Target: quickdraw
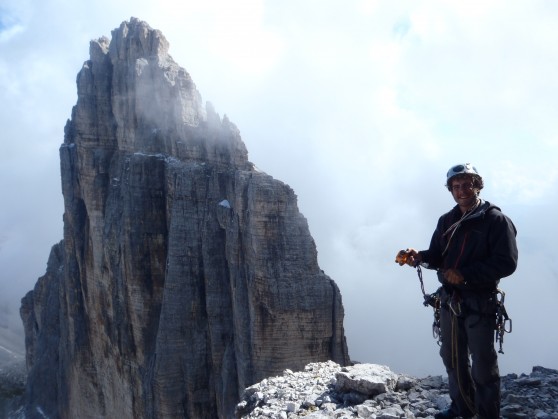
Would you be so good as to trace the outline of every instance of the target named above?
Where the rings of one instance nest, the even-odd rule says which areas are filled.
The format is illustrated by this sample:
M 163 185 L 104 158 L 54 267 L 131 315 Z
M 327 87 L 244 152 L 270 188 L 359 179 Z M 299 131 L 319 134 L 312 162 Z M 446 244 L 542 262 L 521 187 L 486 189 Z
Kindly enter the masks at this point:
M 423 303 L 424 307 L 432 306 L 434 311 L 434 320 L 432 326 L 432 330 L 433 336 L 436 340 L 439 346 L 441 345 L 441 338 L 440 315 L 440 310 L 441 304 L 438 290 L 434 293 L 428 295 L 425 291 L 423 279 L 421 266 L 417 264 L 415 267 L 418 275 L 424 300 Z
M 505 293 L 501 290 L 497 288 L 496 293 L 497 308 L 496 313 L 495 342 L 499 343 L 499 348 L 498 352 L 504 354 L 503 349 L 504 333 L 512 333 L 512 320 L 508 315 L 504 305 L 505 297 Z

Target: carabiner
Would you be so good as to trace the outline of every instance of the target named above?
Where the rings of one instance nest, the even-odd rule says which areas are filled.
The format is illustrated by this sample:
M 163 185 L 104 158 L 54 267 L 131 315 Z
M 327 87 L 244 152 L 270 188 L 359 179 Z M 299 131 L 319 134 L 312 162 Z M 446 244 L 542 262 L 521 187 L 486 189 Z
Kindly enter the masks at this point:
M 461 301 L 457 301 L 459 300 L 454 296 L 453 294 L 448 305 L 451 310 L 456 317 L 460 317 L 462 313 L 461 306 Z M 457 304 L 457 307 L 454 307 L 454 304 Z
M 502 328 L 503 328 L 504 332 L 509 333 L 513 332 L 512 331 L 512 319 L 510 318 L 508 318 L 504 320 Z M 509 329 L 506 327 L 509 323 Z

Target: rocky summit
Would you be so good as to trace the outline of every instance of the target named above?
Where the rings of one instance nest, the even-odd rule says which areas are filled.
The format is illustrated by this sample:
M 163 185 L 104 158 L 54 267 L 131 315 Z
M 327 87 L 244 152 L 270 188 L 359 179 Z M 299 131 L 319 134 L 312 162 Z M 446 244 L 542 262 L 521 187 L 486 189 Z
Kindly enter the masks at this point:
M 256 169 L 235 125 L 208 103 L 204 105 L 190 75 L 170 57 L 166 37 L 146 23 L 134 18 L 112 31 L 112 40 L 105 37 L 91 41 L 88 59 L 77 76 L 77 102 L 65 127 L 60 153 L 62 189 L 64 200 L 64 238 L 52 248 L 45 274 L 22 300 L 21 313 L 25 328 L 28 377 L 21 414 L 25 417 L 73 418 L 185 418 L 230 417 L 245 387 L 289 368 L 296 371 L 311 362 L 333 360 L 346 366 L 349 358 L 343 327 L 344 310 L 338 286 L 318 267 L 316 247 L 306 220 L 297 208 L 297 196 L 289 186 Z
M 236 418 L 312 419 L 329 418 L 370 418 L 374 419 L 419 418 L 433 419 L 435 413 L 448 407 L 450 402 L 446 379 L 441 376 L 431 376 L 421 379 L 392 372 L 388 367 L 374 364 L 360 364 L 344 367 L 330 361 L 306 365 L 304 371 L 296 372 L 285 370 L 282 375 L 268 378 L 246 389 L 242 399 L 236 408 Z M 558 419 L 558 371 L 536 366 L 529 375 L 510 374 L 503 377 L 501 382 L 502 400 L 501 417 L 505 419 Z

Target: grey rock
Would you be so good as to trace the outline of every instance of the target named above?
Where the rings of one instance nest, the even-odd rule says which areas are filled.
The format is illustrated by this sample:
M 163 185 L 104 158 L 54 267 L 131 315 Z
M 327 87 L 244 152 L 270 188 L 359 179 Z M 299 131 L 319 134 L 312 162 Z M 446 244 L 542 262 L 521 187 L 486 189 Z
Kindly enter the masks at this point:
M 16 416 L 12 413 L 20 407 L 20 400 L 25 388 L 25 368 L 24 363 L 18 359 L 13 362 L 0 365 L 0 418 L 7 418 L 14 417 Z
M 425 418 L 432 419 L 436 413 L 448 407 L 450 403 L 446 379 L 428 377 L 420 379 L 394 373 L 386 367 L 372 364 L 359 364 L 354 366 L 342 367 L 332 362 L 309 364 L 303 373 L 293 374 L 270 378 L 263 383 L 255 384 L 245 392 L 237 410 L 237 418 L 262 418 L 263 407 L 273 417 L 285 409 L 286 404 L 303 400 L 305 390 L 314 386 L 314 382 L 319 379 L 320 383 L 331 383 L 318 389 L 322 392 L 322 400 L 329 400 L 333 402 L 310 406 L 300 403 L 299 409 L 290 412 L 287 418 L 335 418 L 339 417 L 356 418 Z M 502 400 L 501 417 L 505 419 L 522 418 L 558 419 L 558 385 L 556 381 L 558 373 L 555 369 L 533 369 L 532 374 L 519 377 L 511 374 L 502 378 L 502 392 L 506 393 Z M 365 400 L 360 401 L 353 397 L 355 393 L 352 388 L 338 385 L 330 380 L 332 375 L 339 376 L 360 377 L 361 381 L 370 381 L 370 386 L 377 386 L 380 377 L 385 380 L 386 392 L 368 396 Z M 267 405 L 252 409 L 240 409 L 253 390 L 267 392 L 272 391 L 278 387 L 288 387 L 302 390 L 290 394 L 288 400 L 280 397 L 268 401 Z M 396 382 L 403 380 L 414 383 L 410 388 L 403 389 L 392 385 L 394 378 Z M 534 381 L 535 377 L 541 384 L 536 388 L 532 385 L 525 386 L 525 380 Z M 360 383 L 359 386 L 366 388 L 366 384 Z
M 404 375 L 400 375 L 402 376 L 399 376 L 396 384 L 396 390 L 401 391 L 403 391 L 408 390 L 416 385 L 416 378 Z
M 336 374 L 336 387 L 337 391 L 342 392 L 354 391 L 365 395 L 372 396 L 387 392 L 394 389 L 397 382 L 397 375 L 393 373 L 386 367 L 374 364 L 358 364 Z
M 343 308 L 339 288 L 318 266 L 316 248 L 306 221 L 298 209 L 296 195 L 289 186 L 254 168 L 237 128 L 225 117 L 221 118 L 209 103 L 204 106 L 190 75 L 172 60 L 163 34 L 134 18 L 112 31 L 112 40 L 103 37 L 90 43 L 90 57 L 77 76 L 78 100 L 66 125 L 60 153 L 64 216 L 64 240 L 53 247 L 45 275 L 22 301 L 21 314 L 25 327 L 28 376 L 24 409 L 51 417 L 190 417 L 201 418 L 230 417 L 245 387 L 289 368 L 295 373 L 310 362 L 333 360 L 342 365 L 350 363 L 343 328 Z M 268 399 L 257 399 L 256 404 L 265 404 Z
M 385 409 L 384 408 L 378 416 L 377 414 L 377 419 L 397 419 L 405 416 L 405 413 L 403 409 L 402 409 L 398 406 L 392 406 Z
M 357 414 L 357 417 L 362 418 L 367 418 L 376 417 L 376 415 L 378 411 L 378 409 L 373 406 L 371 406 L 366 404 L 362 404 L 356 407 Z
M 444 385 L 444 381 L 442 376 L 428 376 L 428 377 L 420 379 L 419 382 L 421 388 L 430 389 L 438 389 L 443 387 Z

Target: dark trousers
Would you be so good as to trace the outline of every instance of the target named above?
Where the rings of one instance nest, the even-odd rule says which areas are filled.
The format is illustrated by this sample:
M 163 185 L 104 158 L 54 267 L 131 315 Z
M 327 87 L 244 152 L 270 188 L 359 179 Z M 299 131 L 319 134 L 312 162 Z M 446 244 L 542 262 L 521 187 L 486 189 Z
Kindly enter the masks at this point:
M 461 417 L 469 417 L 478 414 L 481 419 L 498 419 L 500 408 L 500 380 L 497 357 L 494 347 L 496 300 L 492 293 L 462 297 L 442 290 L 441 295 L 442 308 L 440 313 L 441 331 L 441 346 L 440 353 L 448 375 L 450 396 L 452 401 L 452 407 Z

